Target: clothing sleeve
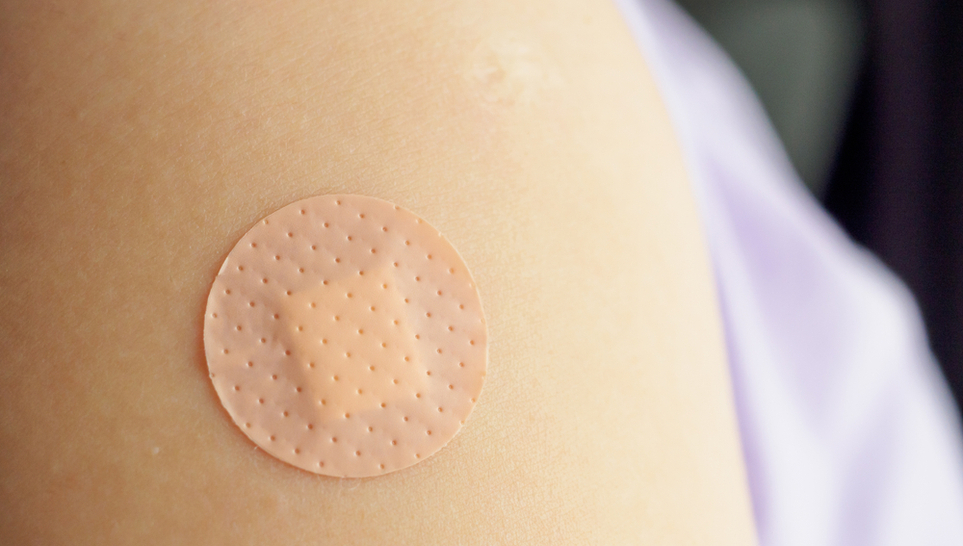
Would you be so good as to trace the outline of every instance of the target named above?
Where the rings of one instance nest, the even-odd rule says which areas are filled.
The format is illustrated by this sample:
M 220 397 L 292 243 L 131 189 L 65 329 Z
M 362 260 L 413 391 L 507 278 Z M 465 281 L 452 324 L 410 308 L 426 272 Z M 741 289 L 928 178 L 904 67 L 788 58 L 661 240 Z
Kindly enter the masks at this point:
M 917 306 L 903 284 L 869 253 L 856 246 L 833 222 L 802 185 L 749 86 L 725 54 L 680 9 L 664 0 L 619 0 L 620 7 L 657 78 L 685 152 L 711 252 L 724 321 L 741 434 L 760 541 L 765 546 L 812 545 L 963 545 L 963 451 L 957 410 L 930 351 Z

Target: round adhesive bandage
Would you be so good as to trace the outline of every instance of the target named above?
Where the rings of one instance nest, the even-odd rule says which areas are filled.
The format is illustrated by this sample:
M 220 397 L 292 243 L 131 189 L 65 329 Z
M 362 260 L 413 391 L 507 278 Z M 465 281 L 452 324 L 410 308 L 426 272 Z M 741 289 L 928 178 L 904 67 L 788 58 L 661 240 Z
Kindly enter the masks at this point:
M 211 380 L 224 407 L 241 430 L 263 450 L 288 463 L 314 473 L 340 477 L 368 477 L 402 469 L 431 456 L 450 441 L 467 419 L 482 389 L 487 361 L 487 329 L 477 289 L 463 260 L 439 231 L 408 211 L 382 200 L 354 195 L 318 196 L 293 203 L 264 218 L 242 237 L 222 264 L 209 295 L 204 324 L 204 342 Z

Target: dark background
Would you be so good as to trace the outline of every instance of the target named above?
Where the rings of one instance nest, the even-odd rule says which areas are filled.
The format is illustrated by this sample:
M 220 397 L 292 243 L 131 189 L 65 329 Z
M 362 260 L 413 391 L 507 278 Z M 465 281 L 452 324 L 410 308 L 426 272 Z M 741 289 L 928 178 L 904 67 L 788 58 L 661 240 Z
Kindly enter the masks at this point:
M 921 307 L 933 349 L 949 381 L 958 405 L 963 401 L 963 2 L 946 0 L 678 0 L 730 54 L 754 86 L 802 179 L 854 239 L 873 251 L 908 284 Z

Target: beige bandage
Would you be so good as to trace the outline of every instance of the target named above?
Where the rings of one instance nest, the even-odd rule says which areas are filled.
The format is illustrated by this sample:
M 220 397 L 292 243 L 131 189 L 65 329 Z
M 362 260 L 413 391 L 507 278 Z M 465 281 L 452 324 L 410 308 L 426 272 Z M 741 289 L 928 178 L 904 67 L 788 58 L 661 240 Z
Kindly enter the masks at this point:
M 295 202 L 266 217 L 245 234 L 226 258 L 213 284 L 205 313 L 204 340 L 211 379 L 224 407 L 243 432 L 263 450 L 288 463 L 314 473 L 340 477 L 367 477 L 402 469 L 434 454 L 452 439 L 471 412 L 482 388 L 487 360 L 487 329 L 477 289 L 467 268 L 455 249 L 437 230 L 407 210 L 378 199 L 354 195 L 318 196 Z

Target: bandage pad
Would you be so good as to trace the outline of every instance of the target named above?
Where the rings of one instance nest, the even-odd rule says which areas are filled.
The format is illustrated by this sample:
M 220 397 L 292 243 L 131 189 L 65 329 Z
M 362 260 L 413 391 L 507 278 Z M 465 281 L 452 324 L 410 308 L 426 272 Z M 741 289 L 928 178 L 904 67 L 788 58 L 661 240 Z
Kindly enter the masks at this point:
M 479 295 L 466 264 L 440 232 L 412 213 L 383 200 L 355 195 L 318 196 L 293 203 L 264 218 L 242 237 L 222 265 L 210 291 L 204 324 L 204 342 L 211 380 L 225 409 L 242 431 L 263 450 L 281 460 L 313 473 L 339 477 L 368 477 L 403 469 L 431 456 L 448 443 L 468 418 L 482 389 L 487 364 L 487 330 Z

